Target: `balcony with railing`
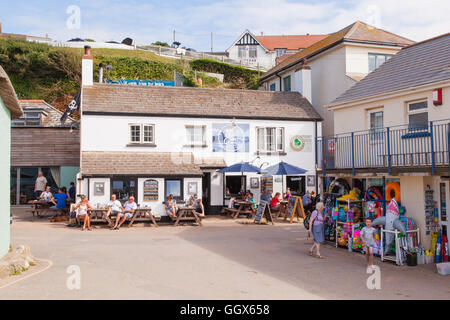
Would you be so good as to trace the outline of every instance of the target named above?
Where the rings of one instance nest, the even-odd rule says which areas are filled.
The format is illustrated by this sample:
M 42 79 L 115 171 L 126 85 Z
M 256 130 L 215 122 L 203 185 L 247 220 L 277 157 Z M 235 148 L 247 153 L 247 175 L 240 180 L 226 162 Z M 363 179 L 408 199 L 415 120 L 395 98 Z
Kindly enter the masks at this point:
M 317 139 L 317 150 L 318 154 L 317 161 L 318 170 L 324 174 L 328 171 L 332 173 L 345 172 L 350 172 L 354 175 L 358 172 L 384 172 L 388 173 L 406 171 L 426 171 L 434 174 L 438 170 L 445 170 L 450 173 L 449 161 L 450 143 L 450 119 L 430 122 L 426 125 L 413 127 L 406 125 L 340 134 L 330 137 L 321 137 Z

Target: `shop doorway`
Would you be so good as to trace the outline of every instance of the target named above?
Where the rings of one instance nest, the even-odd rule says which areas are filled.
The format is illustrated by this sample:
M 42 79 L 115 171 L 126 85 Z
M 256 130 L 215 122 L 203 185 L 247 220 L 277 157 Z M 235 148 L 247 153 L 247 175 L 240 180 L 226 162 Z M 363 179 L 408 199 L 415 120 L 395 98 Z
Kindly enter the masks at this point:
M 305 176 L 287 176 L 286 179 L 286 188 L 289 188 L 292 194 L 298 196 L 302 196 L 305 194 L 306 190 L 306 181 Z
M 202 180 L 202 201 L 204 206 L 205 212 L 205 214 L 208 214 L 211 210 L 210 190 L 211 182 L 211 173 L 207 172 L 206 171 L 203 175 Z

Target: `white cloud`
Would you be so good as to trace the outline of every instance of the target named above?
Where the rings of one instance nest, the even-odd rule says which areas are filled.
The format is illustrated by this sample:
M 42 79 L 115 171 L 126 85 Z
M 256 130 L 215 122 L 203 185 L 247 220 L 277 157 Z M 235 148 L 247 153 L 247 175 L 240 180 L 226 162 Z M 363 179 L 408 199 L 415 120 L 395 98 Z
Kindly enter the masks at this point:
M 188 2 L 136 1 L 81 0 L 77 2 L 82 11 L 82 29 L 73 31 L 65 28 L 67 16 L 64 9 L 45 10 L 26 12 L 22 11 L 16 22 L 28 27 L 30 34 L 48 34 L 55 39 L 64 40 L 77 36 L 93 38 L 97 40 L 114 40 L 119 41 L 128 36 L 133 38 L 139 43 L 148 43 L 158 40 L 172 42 L 172 32 L 175 28 L 178 33 L 177 39 L 187 46 L 202 50 L 210 50 L 210 31 L 215 33 L 215 50 L 224 50 L 247 28 L 257 34 L 262 31 L 266 34 L 324 34 L 336 31 L 358 20 L 374 23 L 381 28 L 417 41 L 423 40 L 441 34 L 450 32 L 450 20 L 447 15 L 450 10 L 450 1 L 438 0 L 376 0 L 322 1 L 298 2 L 283 0 L 274 0 L 220 1 L 202 4 Z

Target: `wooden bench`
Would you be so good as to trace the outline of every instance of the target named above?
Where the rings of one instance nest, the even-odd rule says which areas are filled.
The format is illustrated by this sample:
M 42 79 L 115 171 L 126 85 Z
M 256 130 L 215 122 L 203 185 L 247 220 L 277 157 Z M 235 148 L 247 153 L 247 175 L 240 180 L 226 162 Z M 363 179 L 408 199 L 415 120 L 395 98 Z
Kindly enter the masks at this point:
M 177 217 L 176 218 L 169 215 L 172 221 L 175 221 L 174 226 L 176 226 L 181 222 L 195 222 L 201 226 L 202 226 L 201 218 L 197 213 L 194 207 L 184 206 L 183 207 L 179 207 L 176 215 Z
M 42 214 L 45 213 L 51 212 L 53 213 L 52 217 L 56 217 L 58 214 L 63 215 L 67 215 L 68 213 L 68 208 L 60 209 L 52 209 L 53 205 L 53 204 L 44 203 L 40 202 L 32 201 L 28 203 L 32 205 L 31 211 L 30 209 L 28 212 L 32 213 L 32 219 L 33 221 L 36 214 L 36 217 L 43 217 Z
M 156 221 L 160 221 L 162 217 L 155 217 L 151 212 L 151 208 L 137 208 L 131 219 L 129 219 L 128 227 L 130 227 L 136 222 L 147 222 L 152 223 L 155 227 L 159 227 L 158 226 Z M 109 223 L 105 217 L 108 209 L 97 209 L 95 208 L 89 211 L 91 223 Z M 111 213 L 109 218 L 113 224 L 118 216 L 114 213 Z

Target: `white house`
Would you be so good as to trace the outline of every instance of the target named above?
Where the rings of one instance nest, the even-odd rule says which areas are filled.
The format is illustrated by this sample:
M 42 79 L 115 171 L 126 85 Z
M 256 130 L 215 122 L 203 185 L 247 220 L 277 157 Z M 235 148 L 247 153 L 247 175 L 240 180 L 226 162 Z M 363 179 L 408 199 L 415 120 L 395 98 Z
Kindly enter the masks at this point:
M 373 27 L 362 22 L 358 21 L 343 29 L 330 35 L 299 52 L 289 56 L 278 65 L 262 75 L 261 80 L 262 87 L 266 90 L 275 91 L 296 91 L 303 94 L 305 79 L 301 77 L 299 70 L 307 65 L 311 70 L 311 97 L 307 97 L 324 120 L 323 125 L 323 135 L 331 135 L 334 131 L 333 112 L 324 107 L 396 53 L 403 47 L 413 43 L 412 41 L 383 30 Z M 309 78 L 307 82 L 309 87 Z
M 203 199 L 208 214 L 218 212 L 226 202 L 225 191 L 227 187 L 233 195 L 240 192 L 241 174 L 223 176 L 216 170 L 245 160 L 259 167 L 265 168 L 282 160 L 308 170 L 302 177 L 265 177 L 255 174 L 244 175 L 245 184 L 259 200 L 261 188 L 266 187 L 272 192 L 282 191 L 283 185 L 300 194 L 316 188 L 316 151 L 314 145 L 315 137 L 321 134 L 321 118 L 306 99 L 295 93 L 177 87 L 151 87 L 93 83 L 92 57 L 86 54 L 83 59 L 83 78 L 81 116 L 81 155 L 78 194 L 86 194 L 94 205 L 106 203 L 113 192 L 122 200 L 131 194 L 137 196 L 138 205 L 149 206 L 164 217 L 165 213 L 163 202 L 170 193 L 181 201 L 196 193 Z
M 257 36 L 246 29 L 226 51 L 228 54 L 229 58 L 240 61 L 246 66 L 259 67 L 264 70 L 269 70 L 289 55 L 296 53 L 309 46 L 327 37 L 326 35 L 264 35 Z
M 426 247 L 430 246 L 430 233 L 441 228 L 448 233 L 448 205 L 450 201 L 450 164 L 449 160 L 450 144 L 450 33 L 405 47 L 391 59 L 329 104 L 328 107 L 334 111 L 334 116 L 336 135 L 319 138 L 319 145 L 319 171 L 321 175 L 339 177 L 347 180 L 351 183 L 353 179 L 361 179 L 367 187 L 373 186 L 384 188 L 383 183 L 397 182 L 401 191 L 395 196 L 407 210 L 407 215 L 413 218 L 421 230 L 421 241 Z M 439 217 L 435 216 L 433 199 L 439 212 Z M 329 145 L 334 145 L 330 151 Z
M 17 98 L 14 88 L 13 88 L 8 76 L 0 65 L 0 147 L 3 153 L 0 159 L 0 178 L 2 182 L 0 185 L 0 258 L 2 258 L 8 251 L 10 243 L 10 197 L 11 191 L 10 184 L 11 158 L 10 154 L 11 146 L 11 119 L 17 119 L 23 114 Z

